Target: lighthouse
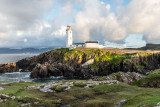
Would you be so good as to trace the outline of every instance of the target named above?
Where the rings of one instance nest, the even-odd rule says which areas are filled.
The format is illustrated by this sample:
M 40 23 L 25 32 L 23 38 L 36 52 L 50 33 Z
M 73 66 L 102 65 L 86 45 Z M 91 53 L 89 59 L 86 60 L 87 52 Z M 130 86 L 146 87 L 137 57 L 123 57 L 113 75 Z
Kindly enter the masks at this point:
M 71 47 L 72 45 L 72 41 L 73 43 L 72 38 L 72 30 L 71 26 L 68 25 L 66 31 L 66 47 Z

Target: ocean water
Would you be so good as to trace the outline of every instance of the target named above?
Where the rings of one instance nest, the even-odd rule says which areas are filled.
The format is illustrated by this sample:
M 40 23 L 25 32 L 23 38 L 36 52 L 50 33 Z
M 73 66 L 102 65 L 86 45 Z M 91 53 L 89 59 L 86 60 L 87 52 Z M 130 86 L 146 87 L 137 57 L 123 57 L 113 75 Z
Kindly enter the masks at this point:
M 39 54 L 0 54 L 0 64 L 5 64 L 9 62 L 16 62 L 20 60 L 25 58 L 35 56 Z
M 63 77 L 59 76 L 61 77 L 54 77 L 54 76 L 50 78 L 36 79 L 31 79 L 30 76 L 30 72 L 11 72 L 9 73 L 0 73 L 0 81 L 9 81 L 13 82 L 24 81 L 32 82 L 45 83 L 49 82 L 56 81 L 63 79 Z M 30 57 L 38 55 L 39 54 L 0 54 L 0 64 L 5 64 L 9 62 L 16 62 L 27 57 Z
M 43 78 L 39 79 L 41 78 L 34 79 L 30 78 L 30 72 L 12 72 L 10 73 L 0 73 L 0 81 L 7 81 L 16 82 L 23 81 L 30 82 L 45 83 L 56 81 L 64 79 L 62 78 L 64 77 L 58 76 L 60 77 L 55 77 L 53 76 L 49 78 Z

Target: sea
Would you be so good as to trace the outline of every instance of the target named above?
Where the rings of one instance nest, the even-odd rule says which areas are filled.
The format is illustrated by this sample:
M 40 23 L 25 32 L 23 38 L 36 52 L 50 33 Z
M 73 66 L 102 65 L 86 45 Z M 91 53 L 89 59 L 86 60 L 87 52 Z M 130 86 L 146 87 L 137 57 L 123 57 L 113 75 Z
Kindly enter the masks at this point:
M 4 81 L 17 82 L 21 81 L 32 82 L 42 83 L 46 83 L 54 81 L 57 81 L 63 79 L 63 77 L 59 76 L 60 77 L 55 77 L 53 76 L 49 78 L 44 78 L 42 79 L 38 78 L 34 79 L 30 78 L 30 76 L 31 72 L 21 72 L 21 70 L 18 71 L 20 72 L 12 72 L 12 71 L 9 73 L 0 73 L 0 81 Z M 16 62 L 22 59 L 29 57 L 31 57 L 39 55 L 40 54 L 0 54 L 0 64 L 7 64 L 9 62 Z

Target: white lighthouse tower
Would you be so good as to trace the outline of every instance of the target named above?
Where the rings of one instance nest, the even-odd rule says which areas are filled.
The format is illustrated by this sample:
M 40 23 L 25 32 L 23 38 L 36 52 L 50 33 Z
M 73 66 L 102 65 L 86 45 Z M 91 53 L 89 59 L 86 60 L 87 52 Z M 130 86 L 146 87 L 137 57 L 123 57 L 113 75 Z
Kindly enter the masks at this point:
M 71 47 L 72 45 L 72 41 L 73 43 L 72 38 L 72 30 L 71 26 L 68 25 L 66 31 L 66 47 Z

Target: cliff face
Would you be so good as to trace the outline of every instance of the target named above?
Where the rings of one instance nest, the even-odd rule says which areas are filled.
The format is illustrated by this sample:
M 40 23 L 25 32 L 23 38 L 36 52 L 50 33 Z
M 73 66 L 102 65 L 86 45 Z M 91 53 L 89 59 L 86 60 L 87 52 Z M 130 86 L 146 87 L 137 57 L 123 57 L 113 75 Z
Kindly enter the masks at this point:
M 42 54 L 38 56 L 33 57 L 24 59 L 17 62 L 17 66 L 24 71 L 30 71 L 31 73 L 31 77 L 34 78 L 41 78 L 53 76 L 63 76 L 68 78 L 72 78 L 76 77 L 81 78 L 89 78 L 92 76 L 102 76 L 111 74 L 119 71 L 126 72 L 137 72 L 142 74 L 146 74 L 152 70 L 159 68 L 160 60 L 160 55 L 158 54 L 145 53 L 131 54 L 123 54 L 125 55 L 120 54 L 116 54 L 107 52 L 99 49 L 95 50 L 89 49 L 91 50 L 81 50 L 75 49 L 71 50 L 65 49 L 57 49 Z M 87 61 L 90 60 L 94 60 L 94 62 L 90 64 L 83 66 L 82 65 Z

